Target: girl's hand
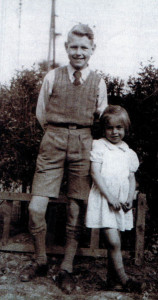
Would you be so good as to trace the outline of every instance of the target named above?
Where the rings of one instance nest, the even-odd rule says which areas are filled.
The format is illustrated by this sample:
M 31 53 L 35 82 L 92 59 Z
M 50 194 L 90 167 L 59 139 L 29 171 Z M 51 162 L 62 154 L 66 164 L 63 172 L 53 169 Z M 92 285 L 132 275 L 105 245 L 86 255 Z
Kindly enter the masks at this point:
M 121 203 L 122 208 L 125 213 L 129 211 L 131 208 L 132 210 L 133 204 L 133 202 L 129 201 L 131 202 L 126 201 L 125 203 Z
M 117 198 L 112 197 L 109 199 L 108 200 L 109 205 L 113 207 L 113 209 L 117 210 L 118 211 L 121 209 L 121 205 Z

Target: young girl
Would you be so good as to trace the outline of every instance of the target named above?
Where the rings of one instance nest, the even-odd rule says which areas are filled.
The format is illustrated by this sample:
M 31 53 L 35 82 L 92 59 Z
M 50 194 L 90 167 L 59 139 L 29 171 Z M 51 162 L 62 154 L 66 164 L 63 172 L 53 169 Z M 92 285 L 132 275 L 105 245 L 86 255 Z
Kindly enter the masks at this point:
M 124 289 L 130 291 L 141 291 L 141 283 L 140 283 L 128 278 L 125 272 L 122 259 L 121 248 L 120 231 L 131 230 L 133 227 L 132 204 L 135 190 L 135 173 L 139 165 L 139 161 L 135 152 L 129 148 L 127 144 L 123 141 L 124 135 L 128 132 L 130 124 L 130 119 L 125 109 L 117 105 L 109 105 L 105 110 L 100 120 L 102 128 L 102 138 L 98 140 L 94 140 L 91 155 L 91 172 L 93 183 L 89 196 L 87 209 L 86 222 L 86 226 L 90 228 L 102 228 L 108 244 L 108 262 L 107 285 L 108 289 L 114 287 L 117 279 Z

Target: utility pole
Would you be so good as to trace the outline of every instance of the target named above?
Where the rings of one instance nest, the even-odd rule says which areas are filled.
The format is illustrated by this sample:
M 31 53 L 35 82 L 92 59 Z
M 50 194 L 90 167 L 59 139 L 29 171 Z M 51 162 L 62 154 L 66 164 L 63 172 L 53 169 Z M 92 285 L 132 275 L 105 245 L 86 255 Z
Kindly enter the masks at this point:
M 55 59 L 55 51 L 56 43 L 55 45 L 56 40 L 56 36 L 61 35 L 55 32 L 55 16 L 56 18 L 55 9 L 55 0 L 52 0 L 51 18 L 50 26 L 49 41 L 48 58 L 48 70 L 50 70 L 51 62 L 51 55 L 53 51 L 53 60 L 52 64 L 54 69 L 55 67 L 56 62 Z

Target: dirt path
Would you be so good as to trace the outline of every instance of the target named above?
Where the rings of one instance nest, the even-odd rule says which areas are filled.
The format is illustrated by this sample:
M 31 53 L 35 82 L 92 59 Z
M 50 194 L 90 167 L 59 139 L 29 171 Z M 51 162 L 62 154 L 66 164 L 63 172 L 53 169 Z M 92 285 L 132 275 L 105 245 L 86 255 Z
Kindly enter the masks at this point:
M 1 252 L 0 255 L 0 300 L 28 300 L 32 299 L 37 300 L 80 300 L 84 299 L 89 300 L 104 300 L 108 299 L 129 300 L 133 299 L 152 300 L 158 299 L 157 295 L 158 293 L 158 284 L 157 263 L 155 260 L 152 262 L 147 262 L 141 267 L 135 267 L 131 259 L 130 264 L 125 262 L 127 274 L 138 279 L 146 280 L 147 287 L 142 295 L 136 294 L 129 294 L 121 292 L 104 291 L 102 284 L 102 280 L 106 280 L 106 259 L 101 258 L 97 259 L 91 258 L 76 258 L 74 270 L 76 282 L 76 290 L 70 295 L 65 295 L 58 288 L 53 280 L 54 279 L 61 261 L 61 257 L 49 257 L 49 262 L 50 268 L 47 277 L 42 277 L 34 278 L 31 282 L 23 283 L 19 281 L 19 273 L 27 263 L 29 263 L 31 256 L 22 254 Z

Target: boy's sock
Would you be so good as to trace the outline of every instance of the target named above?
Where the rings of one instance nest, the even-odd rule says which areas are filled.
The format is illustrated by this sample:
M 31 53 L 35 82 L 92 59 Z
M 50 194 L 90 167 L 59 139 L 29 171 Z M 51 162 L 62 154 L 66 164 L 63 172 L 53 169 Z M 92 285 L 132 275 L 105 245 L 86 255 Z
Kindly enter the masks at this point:
M 36 260 L 37 264 L 39 265 L 43 265 L 47 264 L 46 247 L 46 231 L 44 230 L 41 232 L 35 234 L 37 235 L 34 235 L 35 246 Z
M 20 275 L 20 280 L 23 282 L 27 282 L 37 275 L 41 276 L 45 276 L 47 274 L 48 268 L 47 263 L 46 248 L 45 243 L 46 231 L 44 230 L 42 231 L 37 233 L 33 235 L 34 242 L 35 246 L 36 262 L 29 265 L 24 269 L 22 271 Z
M 75 240 L 73 239 L 72 238 L 70 242 L 70 239 L 66 245 L 65 252 L 65 254 L 64 259 L 61 265 L 61 269 L 64 270 L 68 271 L 70 273 L 74 272 L 73 271 L 73 264 L 74 256 L 75 256 L 78 244 L 79 243 Z
M 72 274 L 73 271 L 73 261 L 76 254 L 76 252 L 78 245 L 78 239 L 80 231 L 80 227 L 78 226 L 74 227 L 69 225 L 67 227 L 67 239 L 66 243 L 64 259 L 61 265 L 61 270 L 65 270 Z

